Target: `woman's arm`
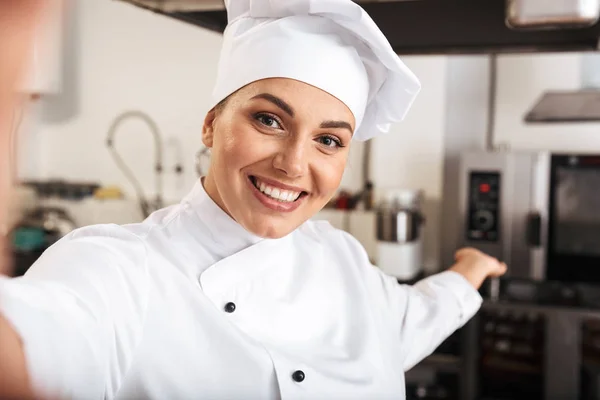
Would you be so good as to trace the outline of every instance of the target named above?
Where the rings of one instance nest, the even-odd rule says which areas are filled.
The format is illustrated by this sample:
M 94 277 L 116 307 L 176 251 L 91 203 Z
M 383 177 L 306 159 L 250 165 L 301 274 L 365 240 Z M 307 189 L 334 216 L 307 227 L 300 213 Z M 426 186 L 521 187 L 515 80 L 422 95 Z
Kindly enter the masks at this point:
M 142 337 L 150 287 L 145 244 L 141 238 L 121 227 L 108 225 L 78 229 L 50 247 L 22 277 L 11 279 L 0 277 L 0 312 L 12 327 L 2 339 L 2 344 L 12 356 L 7 367 L 22 371 L 23 353 L 27 369 L 26 375 L 36 398 L 112 398 L 120 387 Z M 19 372 L 19 382 L 24 376 Z
M 6 164 L 10 159 L 10 139 L 14 110 L 18 107 L 15 89 L 17 84 L 24 74 L 28 60 L 27 56 L 32 42 L 35 29 L 41 16 L 42 9 L 49 2 L 37 0 L 1 0 L 0 5 L 0 228 L 7 211 L 7 204 L 10 187 L 10 174 L 13 167 Z M 26 399 L 33 398 L 29 385 L 22 343 L 17 333 L 0 312 L 0 399 Z M 8 272 L 9 264 L 3 236 L 0 230 L 0 275 Z
M 33 399 L 34 397 L 30 387 L 22 343 L 17 333 L 0 312 L 0 399 Z
M 399 329 L 402 346 L 405 350 L 404 359 L 405 370 L 409 369 L 433 352 L 442 342 L 474 316 L 481 306 L 482 300 L 477 290 L 488 277 L 498 277 L 505 273 L 507 265 L 475 249 L 466 248 L 458 251 L 455 256 L 456 262 L 449 270 L 425 279 L 410 287 L 399 285 L 399 289 L 404 293 L 399 295 L 397 301 L 404 306 L 402 313 L 403 317 Z
M 374 307 L 382 312 L 398 340 L 404 369 L 408 370 L 433 352 L 442 342 L 474 316 L 482 305 L 482 299 L 477 290 L 486 278 L 502 275 L 507 268 L 503 263 L 474 249 L 461 249 L 456 254 L 456 263 L 448 270 L 428 277 L 412 285 L 399 284 L 397 279 L 384 273 L 381 269 L 371 266 L 366 252 L 360 243 L 351 235 L 342 233 L 349 247 L 344 251 L 351 254 L 357 263 L 365 266 L 363 279 L 371 295 Z

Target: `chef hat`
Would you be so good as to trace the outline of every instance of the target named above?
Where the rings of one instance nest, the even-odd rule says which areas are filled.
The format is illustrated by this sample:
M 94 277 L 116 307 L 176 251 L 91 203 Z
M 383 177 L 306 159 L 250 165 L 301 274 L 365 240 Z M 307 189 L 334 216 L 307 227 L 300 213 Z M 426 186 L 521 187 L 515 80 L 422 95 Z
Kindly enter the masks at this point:
M 353 139 L 366 140 L 388 131 L 390 124 L 403 119 L 420 89 L 420 83 L 414 74 L 404 65 L 374 22 L 362 8 L 350 0 L 225 0 L 228 13 L 228 25 L 224 33 L 224 41 L 219 62 L 218 75 L 213 94 L 213 106 L 243 86 L 258 80 L 278 77 L 295 79 L 324 90 L 342 101 L 353 112 L 356 122 L 356 128 Z

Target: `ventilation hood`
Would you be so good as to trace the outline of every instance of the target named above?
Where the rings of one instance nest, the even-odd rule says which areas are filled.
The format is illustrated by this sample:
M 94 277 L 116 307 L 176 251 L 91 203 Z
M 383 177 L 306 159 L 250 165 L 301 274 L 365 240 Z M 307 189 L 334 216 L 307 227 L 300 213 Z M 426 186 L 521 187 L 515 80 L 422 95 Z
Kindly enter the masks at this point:
M 573 122 L 600 122 L 600 53 L 584 53 L 581 58 L 581 82 L 579 90 L 563 91 L 548 91 L 543 93 L 524 118 L 525 122 L 530 123 L 550 123 Z
M 357 2 L 370 14 L 399 54 L 451 54 L 584 51 L 597 49 L 600 36 L 600 25 L 598 18 L 599 0 L 365 0 Z M 228 22 L 222 0 L 114 0 L 127 2 L 154 12 L 204 28 L 222 33 Z

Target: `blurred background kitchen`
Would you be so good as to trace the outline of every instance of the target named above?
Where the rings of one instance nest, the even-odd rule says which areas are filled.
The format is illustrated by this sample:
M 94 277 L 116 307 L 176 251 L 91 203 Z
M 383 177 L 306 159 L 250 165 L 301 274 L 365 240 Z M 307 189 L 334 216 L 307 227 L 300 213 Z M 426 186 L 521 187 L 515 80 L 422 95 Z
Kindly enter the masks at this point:
M 393 127 L 390 134 L 365 143 L 354 143 L 341 191 L 318 217 L 352 233 L 362 242 L 374 264 L 407 283 L 451 266 L 456 248 L 473 245 L 509 263 L 508 276 L 483 286 L 484 306 L 478 315 L 407 375 L 409 399 L 600 399 L 600 100 L 600 53 L 596 52 L 600 37 L 600 0 L 430 0 L 396 1 L 359 1 L 381 27 L 398 53 L 422 81 L 423 89 L 405 121 Z M 207 167 L 211 154 L 201 147 L 201 128 L 209 103 L 226 16 L 221 0 L 50 0 L 64 5 L 44 23 L 31 50 L 34 63 L 20 91 L 29 107 L 14 115 L 13 128 L 15 192 L 8 226 L 1 227 L 11 240 L 15 261 L 15 275 L 23 274 L 48 246 L 75 228 L 91 224 L 138 222 L 155 209 L 180 201 Z

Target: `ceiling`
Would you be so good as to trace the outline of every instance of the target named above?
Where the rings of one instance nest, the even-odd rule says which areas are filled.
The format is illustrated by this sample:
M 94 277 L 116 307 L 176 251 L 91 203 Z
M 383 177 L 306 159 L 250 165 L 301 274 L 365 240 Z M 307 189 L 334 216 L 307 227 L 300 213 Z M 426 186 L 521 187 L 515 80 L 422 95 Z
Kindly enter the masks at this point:
M 459 54 L 492 53 L 555 52 L 597 50 L 600 36 L 600 22 L 586 28 L 543 30 L 513 30 L 506 26 L 505 19 L 506 0 L 439 0 L 385 1 L 370 0 L 372 1 L 357 1 L 371 16 L 386 36 L 398 54 Z M 128 2 L 160 14 L 203 28 L 223 33 L 227 23 L 227 17 L 221 0 L 118 0 Z

